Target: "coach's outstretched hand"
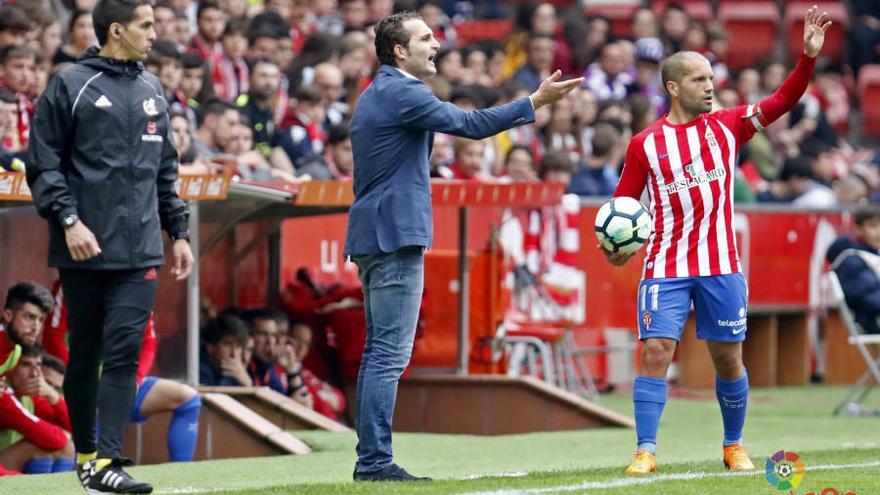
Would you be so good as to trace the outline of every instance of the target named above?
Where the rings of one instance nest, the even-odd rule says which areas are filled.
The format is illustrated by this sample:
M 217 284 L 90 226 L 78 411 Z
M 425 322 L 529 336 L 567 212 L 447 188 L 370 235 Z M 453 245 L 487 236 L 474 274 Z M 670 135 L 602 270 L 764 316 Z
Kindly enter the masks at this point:
M 825 33 L 832 23 L 828 18 L 827 12 L 823 12 L 819 15 L 818 6 L 814 5 L 807 12 L 805 16 L 804 35 L 804 53 L 811 58 L 817 57 L 824 43 Z
M 535 109 L 545 105 L 554 103 L 583 83 L 583 78 L 576 78 L 563 81 L 559 81 L 561 75 L 561 71 L 557 70 L 541 83 L 539 87 L 530 97 Z

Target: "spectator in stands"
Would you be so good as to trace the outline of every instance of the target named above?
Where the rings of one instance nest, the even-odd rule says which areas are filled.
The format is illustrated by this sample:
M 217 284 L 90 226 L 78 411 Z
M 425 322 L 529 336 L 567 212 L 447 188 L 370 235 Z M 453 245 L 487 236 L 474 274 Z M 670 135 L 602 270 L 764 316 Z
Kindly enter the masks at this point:
M 231 134 L 241 118 L 238 108 L 233 104 L 218 98 L 207 102 L 202 106 L 198 114 L 200 121 L 193 140 L 193 149 L 196 156 L 206 160 L 220 152 L 221 146 L 229 140 Z
M 880 333 L 880 208 L 874 204 L 859 208 L 855 215 L 855 234 L 841 236 L 829 247 L 826 258 L 837 275 L 844 293 L 846 303 L 852 311 L 857 322 L 866 333 L 876 334 Z
M 662 42 L 656 38 L 640 38 L 635 42 L 636 75 L 632 85 L 628 92 L 632 94 L 638 94 L 647 98 L 652 106 L 656 109 L 656 113 L 662 115 L 666 109 L 666 100 L 661 81 L 660 72 L 660 62 L 663 58 L 663 49 Z
M 880 63 L 880 4 L 873 0 L 853 0 L 852 5 L 853 22 L 848 34 L 850 42 L 849 59 L 853 72 L 857 75 L 863 65 Z
M 181 61 L 183 72 L 179 87 L 187 103 L 192 112 L 186 112 L 187 117 L 193 126 L 193 131 L 195 131 L 195 124 L 197 120 L 196 110 L 198 110 L 203 103 L 215 97 L 214 85 L 208 70 L 208 64 L 196 55 L 191 53 L 183 53 L 181 56 Z
M 71 16 L 68 31 L 68 42 L 63 44 L 55 53 L 52 60 L 53 64 L 72 63 L 81 55 L 85 52 L 88 47 L 95 44 L 96 38 L 92 20 L 92 12 L 87 10 L 76 9 Z
M 340 45 L 339 60 L 338 64 L 343 74 L 344 79 L 343 86 L 343 101 L 351 110 L 354 106 L 361 92 L 369 83 L 369 75 L 371 68 L 371 49 L 367 46 L 368 38 L 365 33 L 358 31 L 346 34 Z
M 252 128 L 255 149 L 267 158 L 271 155 L 272 144 L 275 131 L 275 116 L 274 112 L 281 81 L 281 73 L 275 61 L 268 59 L 258 59 L 252 63 L 248 91 L 237 98 L 236 103 L 242 115 L 248 118 Z
M 871 188 L 867 181 L 859 174 L 851 172 L 839 180 L 835 181 L 832 185 L 832 189 L 837 199 L 837 203 L 841 205 L 857 205 L 865 203 L 869 201 L 870 197 Z
M 736 78 L 737 90 L 740 96 L 740 101 L 745 104 L 753 104 L 760 101 L 760 89 L 761 79 L 760 74 L 755 68 L 745 68 L 740 71 Z
M 211 1 L 199 2 L 196 19 L 198 33 L 192 37 L 189 47 L 189 51 L 196 54 L 204 60 L 209 61 L 222 54 L 223 48 L 220 41 L 221 37 L 224 32 L 227 20 L 226 15 L 218 3 Z
M 17 125 L 18 119 L 18 100 L 12 92 L 0 86 L 0 169 L 7 171 L 11 171 L 24 172 L 25 163 L 24 159 L 25 155 L 25 149 L 18 144 L 18 129 Z
M 175 15 L 175 11 L 166 3 L 160 2 L 153 6 L 154 22 L 154 29 L 156 32 L 157 40 L 176 42 L 176 35 L 174 23 Z M 186 46 L 177 46 L 179 51 L 183 51 Z
M 326 118 L 326 110 L 324 104 L 324 93 L 315 86 L 303 86 L 294 93 L 296 101 L 293 116 L 285 122 L 289 125 L 276 133 L 276 138 L 273 144 L 283 150 L 298 172 L 303 160 L 310 154 L 321 156 L 323 154 L 327 137 L 322 124 Z
M 561 183 L 568 186 L 575 172 L 575 166 L 570 159 L 567 153 L 556 151 L 548 151 L 543 157 L 538 172 L 539 179 L 544 182 Z
M 640 7 L 634 13 L 630 25 L 631 35 L 634 40 L 638 40 L 644 38 L 656 38 L 658 35 L 658 24 L 657 19 L 652 8 L 648 7 Z
M 526 46 L 526 61 L 524 65 L 513 74 L 512 79 L 520 84 L 525 89 L 530 92 L 536 91 L 541 82 L 550 75 L 552 69 L 554 41 L 551 35 L 537 32 L 532 32 L 529 36 Z
M 349 111 L 348 105 L 341 100 L 343 95 L 344 87 L 344 76 L 342 71 L 336 63 L 325 62 L 315 66 L 313 84 L 316 87 L 323 93 L 323 103 L 325 110 L 325 120 L 321 123 L 325 128 L 342 123 L 348 115 Z
M 441 49 L 455 47 L 456 35 L 455 30 L 446 14 L 443 12 L 440 1 L 432 0 L 419 0 L 417 11 L 434 34 L 435 39 L 441 44 Z
M 41 474 L 72 471 L 74 466 L 74 447 L 70 437 L 71 427 L 66 403 L 60 393 L 43 379 L 41 361 L 43 351 L 38 345 L 22 345 L 21 356 L 17 365 L 7 376 L 10 387 L 4 388 L 0 394 L 0 465 L 27 474 Z
M 816 181 L 810 166 L 806 161 L 800 158 L 790 158 L 785 160 L 778 180 L 771 183 L 769 190 L 758 194 L 756 198 L 759 201 L 782 201 L 791 202 L 792 206 L 799 208 L 830 208 L 836 205 L 837 201 L 833 191 L 827 186 Z
M 179 174 L 210 173 L 215 171 L 203 163 L 198 169 L 192 168 L 195 167 L 196 158 L 192 146 L 191 126 L 186 114 L 182 112 L 169 112 L 169 123 L 174 141 L 175 147 L 178 153 L 180 165 L 179 170 Z
M 354 161 L 348 123 L 345 122 L 338 125 L 332 126 L 328 133 L 328 144 L 324 157 L 328 168 L 333 179 L 353 179 Z
M 53 57 L 63 44 L 61 23 L 55 13 L 47 12 L 45 17 L 42 22 L 41 29 L 39 36 L 32 45 L 32 49 L 36 52 L 48 57 L 49 65 L 54 65 Z
M 532 182 L 537 181 L 537 170 L 535 164 L 535 159 L 531 149 L 526 146 L 520 145 L 514 145 L 509 149 L 505 158 L 503 169 L 503 174 L 499 180 L 504 183 L 513 182 Z
M 429 160 L 431 178 L 451 179 L 455 178 L 453 172 L 450 168 L 455 159 L 455 153 L 453 143 L 453 137 L 447 134 L 441 133 L 435 133 L 431 153 Z
M 590 65 L 584 73 L 584 86 L 592 91 L 598 101 L 613 100 L 621 100 L 627 97 L 627 87 L 633 83 L 633 77 L 627 72 L 624 49 L 619 43 L 607 43 L 602 49 L 599 61 Z
M 337 10 L 338 4 L 336 0 L 320 0 L 312 2 L 312 12 L 311 13 L 314 17 L 312 24 L 316 31 L 327 33 L 336 36 L 341 36 L 346 28 L 340 15 Z
M 674 53 L 682 50 L 684 41 L 690 22 L 689 16 L 681 5 L 676 3 L 670 3 L 665 9 L 663 15 L 661 31 L 661 36 L 667 48 L 666 53 Z
M 457 136 L 454 140 L 455 161 L 451 167 L 455 179 L 470 181 L 485 182 L 493 182 L 492 177 L 483 173 L 483 161 L 485 149 L 485 141 L 481 140 L 473 140 Z
M 218 54 L 211 60 L 212 76 L 214 87 L 218 95 L 223 98 L 234 100 L 241 94 L 247 92 L 249 88 L 249 69 L 244 57 L 248 51 L 247 24 L 246 19 L 232 19 L 227 23 L 223 34 L 221 38 L 222 52 Z M 272 51 L 268 53 L 266 59 L 273 57 L 276 43 L 274 39 L 269 38 L 273 45 Z
M 712 66 L 714 77 L 713 83 L 716 88 L 721 89 L 727 88 L 729 83 L 730 72 L 725 62 L 727 58 L 729 50 L 729 34 L 720 22 L 710 22 L 706 28 L 707 44 L 708 52 L 704 54 Z
M 620 152 L 621 134 L 615 126 L 605 122 L 601 122 L 595 125 L 595 133 L 592 140 L 592 152 L 578 168 L 569 185 L 568 192 L 582 196 L 612 196 L 619 179 L 619 175 L 616 165 Z
M 586 88 L 581 88 L 571 93 L 573 100 L 572 108 L 573 112 L 575 129 L 581 134 L 578 137 L 581 144 L 582 152 L 585 156 L 591 154 L 591 143 L 594 130 L 592 126 L 595 122 L 598 114 L 598 107 L 596 98 L 592 91 Z
M 499 77 L 504 80 L 513 77 L 518 70 L 528 63 L 528 44 L 533 37 L 542 36 L 553 37 L 555 33 L 556 15 L 556 10 L 553 4 L 547 2 L 536 4 L 525 2 L 520 4 L 515 16 L 514 25 L 515 32 L 508 37 L 505 49 L 505 53 Z M 552 64 L 552 46 L 550 58 Z
M 360 30 L 364 28 L 369 21 L 369 11 L 365 0 L 339 0 L 339 10 L 345 30 Z
M 547 125 L 543 130 L 543 134 L 544 144 L 547 149 L 557 150 L 569 153 L 572 161 L 576 162 L 580 160 L 580 146 L 575 132 L 579 132 L 574 128 L 573 107 L 572 100 L 566 97 L 551 105 L 551 116 Z
M 18 114 L 17 125 L 18 133 L 12 133 L 9 137 L 13 140 L 6 145 L 11 149 L 26 148 L 29 140 L 30 124 L 33 120 L 34 105 L 28 95 L 32 85 L 34 76 L 35 53 L 26 45 L 11 45 L 0 49 L 0 86 L 12 91 L 18 100 Z
M 26 33 L 31 29 L 30 20 L 26 11 L 16 5 L 4 5 L 0 7 L 0 49 L 13 45 L 21 45 L 25 43 L 26 39 Z
M 175 13 L 174 26 L 174 31 L 176 35 L 175 42 L 179 47 L 188 47 L 192 44 L 193 35 L 190 30 L 190 22 L 186 13 L 182 11 L 178 11 Z
M 208 321 L 204 333 L 204 346 L 200 354 L 199 384 L 210 386 L 252 386 L 253 382 L 248 373 L 247 368 L 242 358 L 244 347 L 247 343 L 249 335 L 248 326 L 241 318 L 229 313 L 222 313 L 215 318 Z

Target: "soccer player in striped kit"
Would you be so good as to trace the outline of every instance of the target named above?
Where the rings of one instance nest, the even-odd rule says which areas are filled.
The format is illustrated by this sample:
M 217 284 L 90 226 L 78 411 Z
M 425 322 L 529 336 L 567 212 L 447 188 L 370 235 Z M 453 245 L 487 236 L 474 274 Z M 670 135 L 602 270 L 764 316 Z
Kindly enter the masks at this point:
M 716 369 L 716 390 L 724 426 L 723 459 L 729 470 L 751 470 L 755 468 L 741 442 L 748 395 L 748 377 L 742 362 L 742 342 L 746 337 L 747 286 L 739 264 L 733 225 L 733 180 L 737 150 L 757 132 L 793 108 L 805 91 L 830 22 L 814 5 L 805 15 L 804 50 L 793 71 L 775 93 L 758 103 L 714 111 L 713 73 L 709 61 L 697 52 L 677 52 L 662 62 L 662 81 L 671 101 L 670 112 L 632 139 L 615 196 L 639 198 L 646 187 L 654 220 L 654 232 L 648 244 L 638 296 L 639 339 L 644 343 L 640 369 L 633 390 L 638 446 L 635 456 L 625 473 L 639 476 L 657 471 L 655 452 L 659 420 L 667 399 L 667 371 L 693 302 L 696 318 L 698 338 L 706 340 Z M 612 265 L 624 265 L 632 255 L 605 253 Z

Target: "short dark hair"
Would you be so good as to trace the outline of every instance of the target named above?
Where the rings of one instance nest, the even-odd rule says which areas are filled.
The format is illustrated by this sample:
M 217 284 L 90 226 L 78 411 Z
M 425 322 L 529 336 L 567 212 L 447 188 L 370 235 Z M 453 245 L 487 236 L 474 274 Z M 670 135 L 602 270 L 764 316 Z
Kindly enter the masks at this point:
M 336 145 L 350 138 L 349 122 L 341 122 L 341 123 L 331 126 L 327 133 L 328 137 L 328 145 Z
M 418 14 L 411 11 L 404 11 L 389 16 L 379 22 L 375 27 L 375 48 L 378 60 L 382 64 L 396 66 L 396 60 L 394 54 L 394 46 L 399 45 L 408 46 L 410 39 L 410 35 L 403 25 L 405 21 L 412 20 L 420 20 L 423 18 Z
M 9 309 L 16 310 L 26 303 L 30 303 L 38 307 L 42 311 L 47 314 L 53 309 L 53 298 L 48 289 L 38 283 L 31 281 L 22 281 L 12 286 L 7 293 L 5 305 L 5 309 Z
M 243 318 L 252 330 L 254 324 L 259 320 L 276 321 L 276 317 L 272 310 L 265 308 L 260 308 L 246 311 L 243 315 Z
M 505 165 L 510 159 L 513 153 L 517 151 L 523 151 L 527 153 L 534 163 L 535 157 L 534 152 L 529 146 L 518 144 L 515 145 L 511 146 L 508 150 L 505 155 L 504 161 Z
M 48 353 L 44 353 L 42 357 L 42 364 L 43 366 L 54 370 L 59 373 L 63 375 L 66 373 L 66 367 L 63 361 L 57 357 Z
M 29 345 L 27 344 L 19 344 L 21 347 L 21 357 L 31 357 L 42 358 L 44 355 L 44 351 L 42 347 L 38 344 Z
M 181 60 L 181 54 L 175 43 L 163 40 L 158 40 L 153 43 L 151 55 L 158 56 L 162 60 L 163 64 L 172 61 L 176 63 L 176 65 L 182 65 Z
M 248 20 L 241 18 L 236 18 L 230 20 L 227 22 L 223 33 L 220 38 L 224 38 L 233 35 L 239 35 L 243 36 L 247 39 L 248 31 Z
M 25 58 L 36 59 L 36 52 L 28 45 L 10 45 L 0 49 L 0 65 L 4 65 L 9 61 L 14 59 Z
M 813 173 L 809 163 L 802 158 L 798 157 L 799 158 L 787 158 L 784 162 L 779 177 L 780 180 L 786 181 L 792 178 L 798 178 L 813 179 Z
M 575 166 L 568 154 L 568 153 L 556 150 L 551 150 L 546 152 L 539 167 L 539 177 L 543 180 L 549 172 L 567 172 L 571 174 L 575 173 Z
M 200 110 L 197 115 L 197 125 L 201 126 L 207 116 L 212 115 L 219 116 L 230 110 L 235 110 L 236 112 L 240 112 L 236 105 L 228 101 L 219 98 L 215 98 L 205 102 L 201 105 Z
M 880 205 L 876 204 L 868 204 L 858 208 L 855 213 L 855 224 L 859 226 L 864 225 L 867 221 L 872 220 L 880 219 Z
M 91 10 L 81 9 L 78 8 L 74 10 L 69 19 L 68 27 L 68 33 L 72 32 L 75 24 L 78 19 L 83 16 L 92 16 L 93 14 Z
M 293 96 L 300 102 L 319 103 L 323 101 L 324 96 L 322 91 L 315 86 L 310 85 L 300 87 L 295 90 Z
M 18 6 L 14 5 L 6 5 L 0 8 L 0 32 L 8 31 L 23 32 L 30 30 L 31 26 L 29 17 L 26 11 Z
M 136 9 L 142 6 L 150 6 L 149 0 L 99 0 L 93 12 L 93 23 L 95 32 L 99 45 L 104 46 L 108 39 L 109 28 L 113 23 L 128 24 L 134 19 Z
M 206 62 L 202 58 L 195 54 L 186 52 L 180 56 L 181 62 L 184 70 L 196 69 L 200 69 L 206 67 Z
M 222 313 L 207 322 L 204 333 L 204 339 L 206 343 L 213 344 L 217 344 L 226 337 L 231 336 L 235 338 L 236 342 L 243 346 L 247 343 L 249 332 L 247 324 L 239 317 L 230 313 Z
M 200 2 L 198 6 L 197 11 L 196 20 L 199 20 L 204 12 L 211 9 L 223 11 L 219 3 L 212 1 L 206 1 L 204 2 Z

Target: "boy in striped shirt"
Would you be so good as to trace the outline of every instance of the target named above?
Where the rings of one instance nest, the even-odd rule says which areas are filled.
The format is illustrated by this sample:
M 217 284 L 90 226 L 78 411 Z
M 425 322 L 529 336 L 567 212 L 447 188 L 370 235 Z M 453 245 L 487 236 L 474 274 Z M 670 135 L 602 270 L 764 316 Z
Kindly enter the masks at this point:
M 665 59 L 661 69 L 663 84 L 672 101 L 669 113 L 632 139 L 615 196 L 639 198 L 646 187 L 654 220 L 654 233 L 648 243 L 638 301 L 639 338 L 644 342 L 640 371 L 634 383 L 634 400 L 638 442 L 636 456 L 625 472 L 634 476 L 656 472 L 656 433 L 667 397 L 666 374 L 693 301 L 697 325 L 697 337 L 706 340 L 716 369 L 716 390 L 724 425 L 724 465 L 731 470 L 751 470 L 755 468 L 741 442 L 748 394 L 748 377 L 742 362 L 742 342 L 746 337 L 747 286 L 739 264 L 733 225 L 733 179 L 737 152 L 752 136 L 793 108 L 808 86 L 813 67 L 831 21 L 813 5 L 805 15 L 804 50 L 794 70 L 776 92 L 757 104 L 714 111 L 713 74 L 709 61 L 696 52 L 678 52 Z M 623 265 L 632 255 L 605 253 L 612 264 Z

